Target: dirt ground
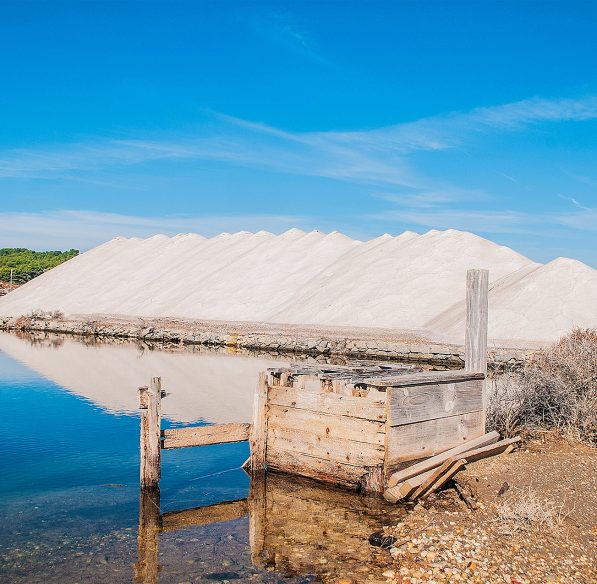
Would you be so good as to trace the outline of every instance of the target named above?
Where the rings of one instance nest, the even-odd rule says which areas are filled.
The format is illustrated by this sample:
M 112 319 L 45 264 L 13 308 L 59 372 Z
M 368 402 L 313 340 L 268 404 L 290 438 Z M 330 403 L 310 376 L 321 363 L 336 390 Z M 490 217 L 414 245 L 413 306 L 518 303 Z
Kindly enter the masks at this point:
M 476 496 L 477 510 L 470 510 L 453 488 L 448 488 L 415 507 L 399 525 L 386 526 L 385 532 L 397 538 L 392 548 L 375 552 L 379 561 L 386 552 L 391 567 L 383 572 L 387 582 L 416 584 L 422 582 L 459 582 L 523 584 L 562 582 L 589 584 L 597 581 L 597 449 L 567 442 L 548 433 L 533 439 L 527 439 L 519 450 L 510 454 L 475 462 L 458 475 L 457 480 Z M 519 513 L 510 518 L 500 518 L 499 511 L 513 508 L 522 501 L 526 504 L 517 506 Z M 529 522 L 525 514 L 536 518 Z

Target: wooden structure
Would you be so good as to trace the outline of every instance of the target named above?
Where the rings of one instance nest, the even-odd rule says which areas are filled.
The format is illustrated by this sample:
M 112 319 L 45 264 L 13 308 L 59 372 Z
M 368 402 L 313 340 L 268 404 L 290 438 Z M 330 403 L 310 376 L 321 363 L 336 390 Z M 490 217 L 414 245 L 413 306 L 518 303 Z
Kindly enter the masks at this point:
M 470 270 L 467 275 L 465 369 L 457 371 L 421 371 L 405 365 L 304 366 L 276 369 L 261 373 L 255 397 L 253 422 L 194 427 L 160 431 L 160 401 L 162 394 L 159 378 L 154 378 L 149 388 L 140 388 L 141 413 L 141 488 L 157 488 L 160 476 L 160 449 L 187 447 L 249 440 L 251 455 L 247 465 L 254 476 L 267 471 L 286 472 L 369 493 L 380 494 L 396 483 L 395 474 L 418 462 L 485 435 L 485 381 L 487 362 L 487 308 L 488 274 L 486 270 Z

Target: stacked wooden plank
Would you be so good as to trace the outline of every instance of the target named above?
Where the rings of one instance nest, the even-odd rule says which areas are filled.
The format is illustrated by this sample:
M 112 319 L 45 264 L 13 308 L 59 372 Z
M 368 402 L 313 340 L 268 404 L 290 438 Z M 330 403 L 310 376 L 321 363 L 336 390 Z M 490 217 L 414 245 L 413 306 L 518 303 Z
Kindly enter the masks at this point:
M 387 501 L 394 503 L 398 501 L 424 499 L 447 483 L 458 472 L 464 468 L 466 463 L 476 461 L 487 457 L 509 452 L 513 449 L 515 444 L 520 441 L 519 437 L 499 441 L 498 432 L 491 432 L 481 436 L 467 441 L 460 445 L 393 473 L 388 480 L 384 496 Z

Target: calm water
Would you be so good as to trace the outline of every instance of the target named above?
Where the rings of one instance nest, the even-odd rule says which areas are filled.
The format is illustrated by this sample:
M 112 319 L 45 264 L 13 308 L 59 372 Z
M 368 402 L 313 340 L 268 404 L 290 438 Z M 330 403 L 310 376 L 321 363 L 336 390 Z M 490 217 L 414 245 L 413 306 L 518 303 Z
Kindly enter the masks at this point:
M 92 344 L 69 338 L 0 334 L 0 401 L 4 446 L 0 462 L 0 582 L 133 582 L 138 553 L 139 497 L 137 388 L 159 374 L 169 395 L 163 402 L 163 427 L 250 420 L 253 391 L 258 371 L 285 362 L 271 358 L 230 355 L 203 351 L 161 351 L 134 344 Z M 388 522 L 388 513 L 399 513 L 376 502 L 287 479 L 273 478 L 263 488 L 267 494 L 267 511 L 242 513 L 231 521 L 191 526 L 156 535 L 156 574 L 142 573 L 141 581 L 178 582 L 293 582 L 334 581 L 329 578 L 342 572 L 373 583 L 378 576 L 357 571 L 372 558 L 365 538 L 373 529 Z M 247 498 L 250 482 L 240 467 L 249 454 L 247 444 L 230 444 L 163 452 L 160 511 L 164 513 Z M 255 545 L 248 535 L 258 521 L 265 534 L 257 559 Z M 342 561 L 336 566 L 329 563 L 332 556 Z

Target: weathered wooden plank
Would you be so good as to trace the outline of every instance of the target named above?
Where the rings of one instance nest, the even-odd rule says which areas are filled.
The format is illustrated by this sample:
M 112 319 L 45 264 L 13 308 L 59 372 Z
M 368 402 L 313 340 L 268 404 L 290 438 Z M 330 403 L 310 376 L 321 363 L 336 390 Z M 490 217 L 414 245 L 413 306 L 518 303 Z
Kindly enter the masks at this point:
M 507 449 L 520 441 L 520 436 L 502 440 L 493 444 L 478 448 L 463 453 L 458 457 L 466 458 L 467 462 L 471 463 L 482 459 L 504 453 Z
M 391 387 L 404 387 L 448 383 L 452 383 L 476 380 L 485 378 L 485 374 L 481 372 L 468 372 L 461 370 L 453 371 L 435 371 L 416 373 L 410 373 L 398 376 L 381 378 L 371 377 L 364 377 L 361 379 L 353 379 L 352 382 L 359 382 L 369 386 L 384 388 Z
M 270 424 L 268 434 L 268 451 L 279 449 L 300 454 L 306 454 L 329 461 L 334 461 L 355 466 L 364 467 L 383 463 L 384 449 L 383 445 L 352 441 L 344 438 L 337 438 L 327 435 L 323 435 L 312 432 L 310 427 L 299 430 L 293 428 L 281 427 Z
M 168 429 L 161 432 L 164 439 L 162 448 L 167 449 L 180 448 L 225 443 L 240 442 L 249 440 L 251 423 L 230 423 L 226 424 L 205 426 L 197 426 L 182 428 Z
M 435 484 L 443 475 L 447 473 L 454 464 L 456 462 L 454 458 L 448 458 L 445 462 L 431 472 L 431 474 L 415 489 L 409 494 L 408 499 L 412 501 L 417 499 Z
M 490 432 L 490 433 L 478 436 L 473 436 L 465 442 L 460 438 L 460 444 L 457 445 L 422 461 L 392 474 L 388 481 L 388 487 L 392 487 L 410 478 L 439 466 L 450 457 L 454 458 L 458 455 L 474 449 L 494 443 L 498 440 L 499 436 L 498 432 Z M 395 438 L 399 443 L 393 446 L 394 451 L 398 452 L 400 445 L 401 431 L 410 428 L 417 428 L 427 423 L 422 423 L 409 426 L 402 426 L 391 429 L 397 430 Z M 461 416 L 454 416 L 455 421 L 460 423 L 460 418 L 467 416 L 477 416 L 468 420 L 475 427 L 479 427 L 480 423 L 478 417 L 478 413 Z M 450 431 L 453 429 L 449 426 L 444 426 L 443 431 Z M 446 419 L 433 421 L 429 423 L 440 422 L 451 419 Z
M 487 333 L 488 311 L 488 270 L 473 269 L 467 271 L 466 292 L 466 318 L 465 341 L 465 371 L 487 373 Z
M 251 429 L 250 439 L 251 465 L 251 473 L 260 473 L 264 471 L 266 467 L 267 434 L 268 430 L 268 375 L 264 372 L 260 372 L 259 377 L 258 386 L 254 397 L 253 416 L 253 423 Z
M 255 475 L 250 482 L 249 499 L 249 542 L 251 553 L 251 562 L 254 567 L 265 568 L 265 539 L 267 527 L 267 483 L 271 481 L 271 477 L 264 473 L 259 475 Z
M 433 473 L 435 469 L 432 469 L 387 488 L 384 492 L 384 498 L 391 503 L 395 503 L 406 498 L 411 493 Z
M 343 416 L 330 415 L 322 413 L 318 414 L 310 411 L 282 406 L 270 405 L 268 412 L 268 428 L 284 428 L 302 431 L 307 428 L 312 432 L 321 436 L 335 438 L 380 445 L 384 444 L 385 425 L 381 422 Z
M 166 513 L 162 515 L 162 531 L 168 532 L 193 526 L 209 525 L 214 523 L 231 521 L 246 516 L 249 512 L 249 508 L 247 499 L 238 500 L 220 503 L 213 505 Z
M 443 418 L 388 428 L 388 447 L 387 462 L 390 467 L 408 461 L 431 457 L 454 447 L 460 446 L 465 442 L 483 435 L 484 413 L 479 411 Z
M 389 388 L 387 393 L 388 407 L 388 425 L 393 426 L 424 421 L 483 410 L 483 380 L 472 380 L 459 382 L 395 388 Z
M 462 459 L 458 459 L 451 464 L 444 472 L 440 474 L 432 484 L 423 492 L 419 495 L 421 499 L 425 499 L 432 493 L 439 489 L 457 474 L 459 471 L 464 469 L 466 460 Z
M 153 489 L 158 487 L 161 474 L 161 454 L 160 450 L 161 442 L 161 378 L 155 377 L 151 379 L 149 388 L 145 387 L 139 388 L 140 412 L 141 416 L 140 431 L 140 480 L 141 488 Z
M 268 471 L 272 470 L 297 475 L 348 488 L 356 489 L 360 486 L 363 475 L 370 470 L 333 461 L 328 461 L 305 454 L 300 454 L 278 448 L 267 452 L 267 459 Z
M 367 397 L 357 397 L 327 393 L 307 391 L 285 387 L 271 387 L 269 394 L 269 401 L 271 405 L 275 405 L 306 410 L 318 413 L 359 418 L 378 421 L 383 421 L 385 417 L 385 401 L 374 400 Z

